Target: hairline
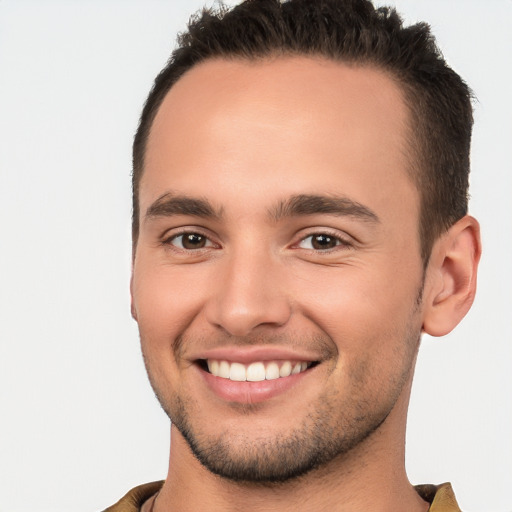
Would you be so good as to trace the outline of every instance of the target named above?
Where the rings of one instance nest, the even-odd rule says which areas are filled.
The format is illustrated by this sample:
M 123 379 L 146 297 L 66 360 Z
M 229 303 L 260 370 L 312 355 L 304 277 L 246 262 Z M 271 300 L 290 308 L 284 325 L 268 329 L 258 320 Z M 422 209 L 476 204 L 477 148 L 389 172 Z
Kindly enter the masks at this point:
M 363 58 L 359 57 L 351 58 L 343 56 L 336 57 L 317 51 L 306 52 L 277 49 L 271 52 L 254 55 L 222 54 L 204 57 L 197 61 L 183 72 L 174 77 L 166 89 L 162 89 L 153 104 L 149 115 L 144 124 L 140 126 L 138 132 L 143 128 L 142 132 L 137 134 L 141 137 L 142 147 L 138 155 L 141 159 L 134 163 L 133 175 L 137 174 L 137 179 L 134 183 L 133 194 L 134 205 L 137 205 L 137 219 L 132 218 L 132 252 L 134 257 L 137 245 L 140 225 L 140 207 L 139 200 L 140 184 L 145 173 L 145 158 L 149 141 L 155 120 L 167 96 L 175 85 L 191 71 L 204 64 L 214 62 L 239 62 L 259 64 L 280 59 L 298 58 L 303 57 L 320 62 L 329 62 L 350 67 L 376 70 L 388 78 L 396 85 L 407 112 L 404 137 L 404 155 L 407 161 L 406 172 L 419 195 L 418 226 L 417 231 L 422 261 L 425 269 L 428 263 L 433 243 L 443 232 L 447 230 L 448 226 L 436 233 L 430 233 L 425 225 L 428 208 L 426 204 L 426 196 L 423 189 L 425 174 L 429 172 L 427 159 L 425 154 L 426 148 L 422 143 L 420 133 L 421 123 L 418 129 L 414 129 L 414 121 L 421 118 L 415 108 L 415 96 L 419 88 L 399 76 L 398 72 L 370 57 Z

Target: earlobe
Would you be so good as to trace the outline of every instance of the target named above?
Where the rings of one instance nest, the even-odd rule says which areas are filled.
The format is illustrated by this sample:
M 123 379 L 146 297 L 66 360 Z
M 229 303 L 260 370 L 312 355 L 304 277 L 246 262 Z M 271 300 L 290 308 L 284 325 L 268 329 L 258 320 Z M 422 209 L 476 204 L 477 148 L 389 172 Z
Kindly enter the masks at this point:
M 456 223 L 443 235 L 434 244 L 430 261 L 427 269 L 426 288 L 424 298 L 424 314 L 423 331 L 433 336 L 442 336 L 447 334 L 459 323 L 469 310 L 473 302 L 476 290 L 477 268 L 481 253 L 480 230 L 478 222 L 472 216 L 465 216 Z
M 137 314 L 136 309 L 134 303 L 134 296 L 133 289 L 134 287 L 133 270 L 132 273 L 130 281 L 130 303 L 131 315 L 134 320 L 137 321 Z
M 138 321 L 136 309 L 135 309 L 133 301 L 133 297 L 132 296 L 131 305 L 131 314 L 132 318 L 136 321 Z

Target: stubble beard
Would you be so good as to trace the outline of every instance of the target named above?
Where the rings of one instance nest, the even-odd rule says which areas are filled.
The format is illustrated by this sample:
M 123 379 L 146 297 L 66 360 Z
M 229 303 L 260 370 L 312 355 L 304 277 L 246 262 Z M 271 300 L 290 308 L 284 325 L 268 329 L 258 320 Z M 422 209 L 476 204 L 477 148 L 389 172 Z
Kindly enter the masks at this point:
M 237 432 L 234 436 L 233 429 L 216 436 L 199 432 L 195 429 L 187 411 L 186 404 L 178 397 L 173 408 L 172 422 L 187 442 L 192 452 L 202 465 L 211 472 L 225 478 L 236 482 L 260 484 L 281 484 L 301 477 L 347 454 L 379 428 L 389 414 L 390 408 L 371 415 L 361 415 L 350 424 L 346 418 L 339 418 L 339 411 L 335 411 L 332 404 L 327 403 L 314 413 L 310 413 L 299 425 L 271 438 L 266 437 L 256 438 Z M 251 415 L 254 410 L 246 412 Z M 337 416 L 339 421 L 333 421 Z
M 400 370 L 389 383 L 384 397 L 365 396 L 360 390 L 379 383 L 379 375 L 366 375 L 364 365 L 353 372 L 353 390 L 342 404 L 336 397 L 336 390 L 318 396 L 316 409 L 308 413 L 297 425 L 271 437 L 257 437 L 238 431 L 236 424 L 223 433 L 210 434 L 194 419 L 199 406 L 193 398 L 184 394 L 164 397 L 155 384 L 146 356 L 145 360 L 151 384 L 162 407 L 185 440 L 194 456 L 210 472 L 232 481 L 267 485 L 288 482 L 346 456 L 378 430 L 393 409 L 404 388 L 412 377 L 414 364 L 420 340 L 420 333 L 409 326 L 402 342 L 407 349 L 403 352 Z M 239 406 L 241 415 L 258 414 L 261 404 Z

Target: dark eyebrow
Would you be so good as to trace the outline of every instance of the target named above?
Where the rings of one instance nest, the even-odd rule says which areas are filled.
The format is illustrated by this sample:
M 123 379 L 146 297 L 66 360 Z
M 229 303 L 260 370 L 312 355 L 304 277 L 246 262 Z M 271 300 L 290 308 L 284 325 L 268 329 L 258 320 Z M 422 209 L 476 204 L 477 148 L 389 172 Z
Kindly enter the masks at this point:
M 207 199 L 202 198 L 198 198 L 182 195 L 175 195 L 170 192 L 157 199 L 146 211 L 145 218 L 163 217 L 167 216 L 182 215 L 199 217 L 203 218 L 218 219 L 222 218 L 222 211 L 215 209 Z
M 381 222 L 378 217 L 372 210 L 365 206 L 348 198 L 344 197 L 325 195 L 295 195 L 284 201 L 282 201 L 275 207 L 269 211 L 269 215 L 276 222 L 284 217 L 313 215 L 318 214 L 326 214 L 338 216 L 348 216 L 375 223 Z

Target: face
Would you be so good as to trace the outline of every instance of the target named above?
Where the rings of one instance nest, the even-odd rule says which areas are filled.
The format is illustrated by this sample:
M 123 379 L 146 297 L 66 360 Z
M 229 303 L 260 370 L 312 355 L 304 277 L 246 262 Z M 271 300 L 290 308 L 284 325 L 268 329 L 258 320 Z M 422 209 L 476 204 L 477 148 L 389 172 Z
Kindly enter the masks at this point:
M 193 68 L 173 86 L 156 116 L 148 142 L 145 169 L 140 186 L 140 233 L 135 255 L 132 284 L 133 313 L 139 325 L 145 363 L 155 392 L 174 425 L 173 435 L 183 436 L 198 459 L 210 470 L 227 478 L 249 481 L 282 481 L 345 457 L 370 439 L 396 408 L 410 381 L 422 323 L 420 299 L 423 277 L 418 230 L 419 195 L 408 176 L 406 142 L 408 114 L 399 89 L 387 76 L 376 70 L 305 58 L 282 58 L 266 62 L 210 61 Z

